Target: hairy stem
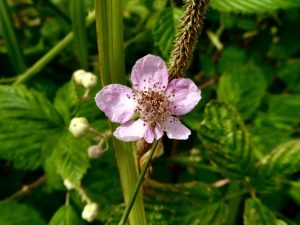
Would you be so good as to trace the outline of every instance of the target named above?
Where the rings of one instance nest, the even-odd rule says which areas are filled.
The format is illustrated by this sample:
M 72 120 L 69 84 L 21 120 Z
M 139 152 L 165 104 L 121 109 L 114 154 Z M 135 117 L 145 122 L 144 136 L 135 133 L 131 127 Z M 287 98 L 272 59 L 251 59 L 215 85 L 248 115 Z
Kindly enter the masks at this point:
M 207 8 L 209 0 L 186 0 L 185 3 L 186 8 L 184 13 L 180 20 L 178 29 L 178 33 L 176 37 L 172 53 L 170 58 L 169 65 L 169 78 L 172 79 L 178 77 L 182 77 L 188 68 L 190 61 L 192 57 L 196 42 L 200 33 L 203 22 L 205 12 Z

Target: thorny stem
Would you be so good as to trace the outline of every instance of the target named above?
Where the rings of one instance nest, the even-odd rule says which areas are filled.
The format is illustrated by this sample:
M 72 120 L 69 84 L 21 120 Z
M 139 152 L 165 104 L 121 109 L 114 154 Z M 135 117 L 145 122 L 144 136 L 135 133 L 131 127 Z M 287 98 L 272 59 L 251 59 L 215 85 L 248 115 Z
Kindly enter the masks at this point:
M 21 190 L 18 191 L 6 199 L 7 200 L 11 200 L 19 198 L 27 194 L 31 191 L 36 188 L 42 184 L 46 181 L 47 177 L 48 176 L 44 175 L 42 176 L 32 183 L 27 185 L 24 185 Z
M 140 175 L 139 176 L 138 181 L 134 189 L 134 191 L 131 198 L 130 199 L 129 203 L 126 208 L 119 223 L 119 225 L 125 225 L 131 210 L 141 186 L 142 182 L 150 164 L 150 163 L 155 151 L 158 144 L 158 141 L 155 141 L 152 146 L 150 150 L 150 153 L 144 167 L 143 168 Z
M 178 29 L 179 31 L 176 37 L 174 46 L 171 55 L 169 63 L 169 78 L 172 79 L 178 77 L 182 77 L 186 70 L 188 69 L 189 63 L 192 57 L 193 51 L 195 47 L 196 42 L 200 33 L 203 22 L 205 12 L 207 8 L 209 0 L 185 0 L 186 9 L 183 15 L 180 20 Z

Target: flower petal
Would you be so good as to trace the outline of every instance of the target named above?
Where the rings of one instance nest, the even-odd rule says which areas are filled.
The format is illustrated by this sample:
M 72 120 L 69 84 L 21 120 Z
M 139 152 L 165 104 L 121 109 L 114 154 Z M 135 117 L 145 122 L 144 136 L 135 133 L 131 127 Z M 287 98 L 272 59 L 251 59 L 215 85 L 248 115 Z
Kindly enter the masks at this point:
M 135 88 L 140 91 L 150 89 L 148 88 L 157 89 L 164 89 L 167 87 L 168 81 L 168 71 L 164 61 L 159 57 L 157 56 L 151 55 L 149 54 L 138 60 L 135 64 L 132 70 L 131 76 L 131 80 Z
M 147 129 L 147 127 L 146 127 L 141 119 L 139 119 L 135 121 L 129 121 L 123 124 L 116 129 L 113 134 L 116 138 L 122 141 L 128 142 L 131 141 L 135 141 L 139 140 L 143 138 Z
M 151 143 L 154 141 L 154 134 L 153 129 L 152 127 L 148 125 L 146 129 L 146 131 L 144 137 L 145 141 L 150 144 Z
M 168 137 L 171 139 L 185 140 L 188 139 L 188 138 L 191 133 L 191 131 L 185 126 L 181 123 L 179 119 L 175 118 L 177 117 L 169 116 L 162 124 L 163 129 L 166 131 Z
M 159 124 L 157 124 L 154 129 L 154 135 L 156 140 L 160 139 L 162 137 L 164 132 L 162 128 Z
M 124 123 L 131 119 L 134 113 L 136 106 L 136 102 L 129 96 L 132 96 L 132 90 L 129 88 L 125 86 L 118 84 L 112 84 L 107 86 L 106 86 L 98 92 L 95 98 L 96 103 L 97 105 L 105 114 L 112 122 Z
M 182 115 L 187 113 L 191 111 L 198 103 L 201 98 L 201 94 L 200 90 L 192 80 L 184 78 L 180 78 L 178 79 L 174 79 L 169 83 L 166 91 L 170 98 L 172 105 L 170 112 L 173 115 Z

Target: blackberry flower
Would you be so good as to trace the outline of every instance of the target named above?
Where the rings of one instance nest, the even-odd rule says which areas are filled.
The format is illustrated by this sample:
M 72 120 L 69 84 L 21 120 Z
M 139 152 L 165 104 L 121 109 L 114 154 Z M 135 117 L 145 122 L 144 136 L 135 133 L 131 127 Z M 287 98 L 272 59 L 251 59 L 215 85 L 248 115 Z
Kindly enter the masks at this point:
M 181 123 L 176 116 L 185 114 L 191 111 L 198 103 L 201 98 L 201 92 L 192 80 L 184 78 L 174 79 L 168 82 L 168 71 L 164 61 L 159 57 L 151 55 L 147 55 L 137 61 L 132 70 L 131 77 L 131 81 L 133 85 L 133 89 L 119 84 L 113 84 L 106 86 L 98 92 L 95 98 L 97 105 L 112 122 L 120 123 L 121 125 L 114 131 L 113 135 L 118 139 L 124 141 L 136 141 L 144 138 L 146 142 L 150 143 L 161 138 L 165 132 L 170 139 L 186 140 L 191 133 L 189 129 Z

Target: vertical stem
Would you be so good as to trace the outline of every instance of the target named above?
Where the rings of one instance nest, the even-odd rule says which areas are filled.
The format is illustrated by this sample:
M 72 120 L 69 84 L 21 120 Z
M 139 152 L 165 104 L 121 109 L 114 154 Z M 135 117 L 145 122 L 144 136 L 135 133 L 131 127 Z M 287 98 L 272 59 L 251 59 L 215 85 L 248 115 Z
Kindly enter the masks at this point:
M 112 83 L 125 83 L 125 63 L 123 45 L 123 15 L 122 0 L 112 0 L 108 1 L 104 0 L 95 0 L 97 35 L 100 71 L 102 84 L 105 85 Z M 128 205 L 133 190 L 138 180 L 138 168 L 135 149 L 133 144 L 121 142 L 115 139 L 114 138 L 113 144 L 119 171 L 125 204 Z M 129 216 L 129 221 L 131 225 L 145 225 L 146 223 L 143 200 L 141 192 L 139 190 L 135 203 Z M 111 125 L 111 129 L 115 129 L 115 125 Z
M 125 225 L 126 222 L 131 211 L 137 196 L 141 187 L 146 173 L 150 165 L 152 158 L 157 147 L 158 141 L 155 141 L 152 146 L 150 150 L 150 152 L 146 162 L 145 165 L 141 171 L 141 173 L 139 176 L 138 181 L 136 184 L 134 190 L 133 188 L 133 193 L 130 199 L 129 203 L 126 208 L 119 223 L 119 225 Z
M 0 3 L 0 22 L 1 24 L 4 37 L 8 51 L 9 57 L 12 64 L 15 69 L 16 72 L 19 73 L 24 72 L 26 68 L 25 60 L 24 59 L 22 50 L 21 45 L 17 37 L 16 33 L 10 12 L 11 12 L 7 4 L 6 0 L 1 0 Z
M 242 195 L 238 195 L 230 200 L 229 203 L 229 211 L 226 224 L 231 225 L 237 224 L 236 223 L 237 217 L 239 210 L 240 205 L 242 200 Z M 241 185 L 240 181 L 232 181 L 232 182 L 229 186 L 228 194 L 230 195 L 231 194 L 237 193 L 240 191 L 240 187 Z
M 88 68 L 88 54 L 87 37 L 87 33 L 86 29 L 85 20 L 86 12 L 84 2 L 83 0 L 72 0 L 70 3 L 72 23 L 72 25 L 74 36 L 74 49 L 77 57 L 79 61 L 80 65 L 81 68 L 87 70 Z

